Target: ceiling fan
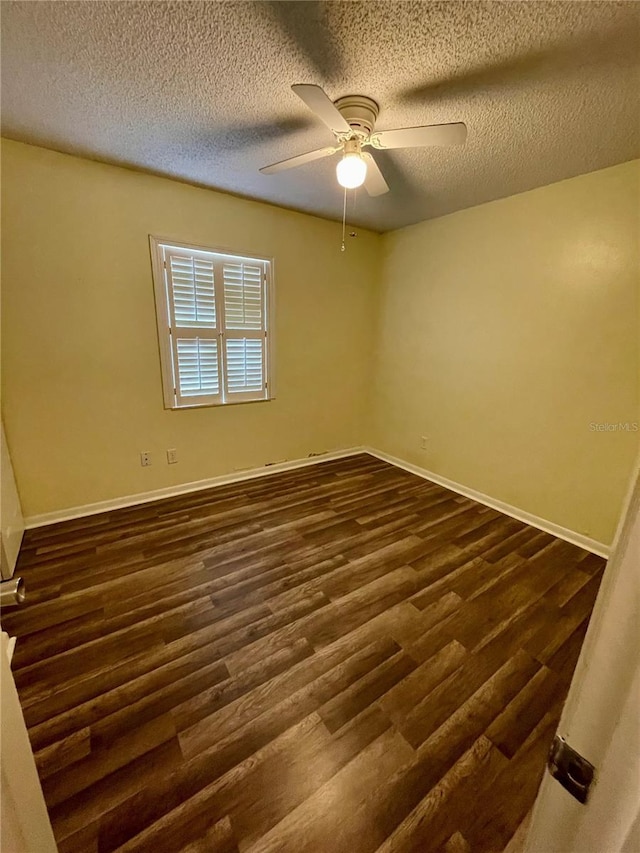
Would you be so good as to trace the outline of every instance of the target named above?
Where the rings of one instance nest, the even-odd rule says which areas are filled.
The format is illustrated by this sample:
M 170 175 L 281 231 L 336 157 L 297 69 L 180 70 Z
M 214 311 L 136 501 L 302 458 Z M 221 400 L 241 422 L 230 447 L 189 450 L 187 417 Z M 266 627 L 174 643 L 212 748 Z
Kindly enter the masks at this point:
M 466 124 L 459 122 L 446 124 L 404 128 L 374 132 L 375 124 L 379 111 L 378 104 L 370 98 L 360 95 L 349 95 L 333 102 L 319 85 L 308 84 L 295 84 L 291 88 L 334 134 L 336 138 L 336 144 L 293 157 L 262 168 L 260 172 L 264 174 L 273 174 L 342 152 L 342 157 L 337 165 L 336 171 L 338 183 L 347 190 L 364 185 L 369 196 L 377 196 L 388 192 L 389 188 L 373 156 L 362 149 L 368 146 L 381 150 L 430 146 L 447 146 L 464 144 L 467 133 Z

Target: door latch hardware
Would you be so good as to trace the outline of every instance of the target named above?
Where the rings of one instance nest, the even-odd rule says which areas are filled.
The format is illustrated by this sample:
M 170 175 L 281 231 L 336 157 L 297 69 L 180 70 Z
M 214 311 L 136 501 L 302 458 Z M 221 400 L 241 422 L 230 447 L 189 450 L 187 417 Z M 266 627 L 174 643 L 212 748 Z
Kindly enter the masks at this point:
M 550 749 L 548 760 L 548 768 L 551 775 L 573 796 L 581 803 L 586 803 L 590 787 L 594 777 L 595 767 L 573 749 L 560 735 L 556 735 Z

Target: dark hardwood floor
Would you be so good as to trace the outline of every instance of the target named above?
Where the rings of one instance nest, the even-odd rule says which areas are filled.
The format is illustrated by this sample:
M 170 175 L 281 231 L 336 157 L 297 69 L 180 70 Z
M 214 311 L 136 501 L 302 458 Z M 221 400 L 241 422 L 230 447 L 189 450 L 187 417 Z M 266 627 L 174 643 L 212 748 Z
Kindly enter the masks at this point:
M 19 637 L 14 659 L 15 675 L 60 853 L 92 851 L 342 853 L 503 850 L 531 808 L 601 578 L 603 559 L 364 454 L 310 467 L 34 530 L 26 535 L 18 569 L 27 583 L 28 605 L 3 614 L 3 628 Z

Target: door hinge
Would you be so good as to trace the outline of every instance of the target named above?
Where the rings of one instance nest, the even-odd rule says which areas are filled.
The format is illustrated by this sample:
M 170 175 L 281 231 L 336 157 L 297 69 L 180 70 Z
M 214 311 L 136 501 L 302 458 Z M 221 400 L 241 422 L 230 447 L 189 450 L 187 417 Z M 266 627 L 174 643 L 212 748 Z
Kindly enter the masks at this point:
M 595 770 L 594 766 L 570 746 L 560 735 L 556 735 L 551 746 L 548 758 L 548 769 L 552 777 L 556 779 L 565 789 L 581 803 L 586 803 L 589 792 L 594 776 Z

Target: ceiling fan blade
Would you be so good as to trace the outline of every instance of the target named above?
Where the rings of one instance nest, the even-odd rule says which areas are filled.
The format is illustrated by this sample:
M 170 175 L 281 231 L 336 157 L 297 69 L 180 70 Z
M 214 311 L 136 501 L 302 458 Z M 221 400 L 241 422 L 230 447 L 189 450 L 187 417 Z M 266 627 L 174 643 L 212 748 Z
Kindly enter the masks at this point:
M 335 133 L 350 133 L 351 129 L 349 125 L 321 87 L 313 84 L 294 84 L 291 88 L 320 119 L 330 129 Z
M 364 183 L 365 189 L 369 196 L 374 197 L 385 193 L 389 191 L 389 187 L 377 163 L 371 154 L 367 152 L 362 155 L 367 163 L 367 171 Z
M 374 133 L 371 138 L 371 142 L 374 147 L 382 149 L 410 148 L 428 146 L 447 146 L 463 144 L 466 140 L 467 132 L 465 123 L 448 123 L 450 124 L 435 125 L 411 128 L 396 129 Z
M 334 154 L 340 148 L 334 147 L 325 147 L 281 161 L 259 169 L 262 174 L 272 174 L 292 168 L 294 168 L 305 164 Z

